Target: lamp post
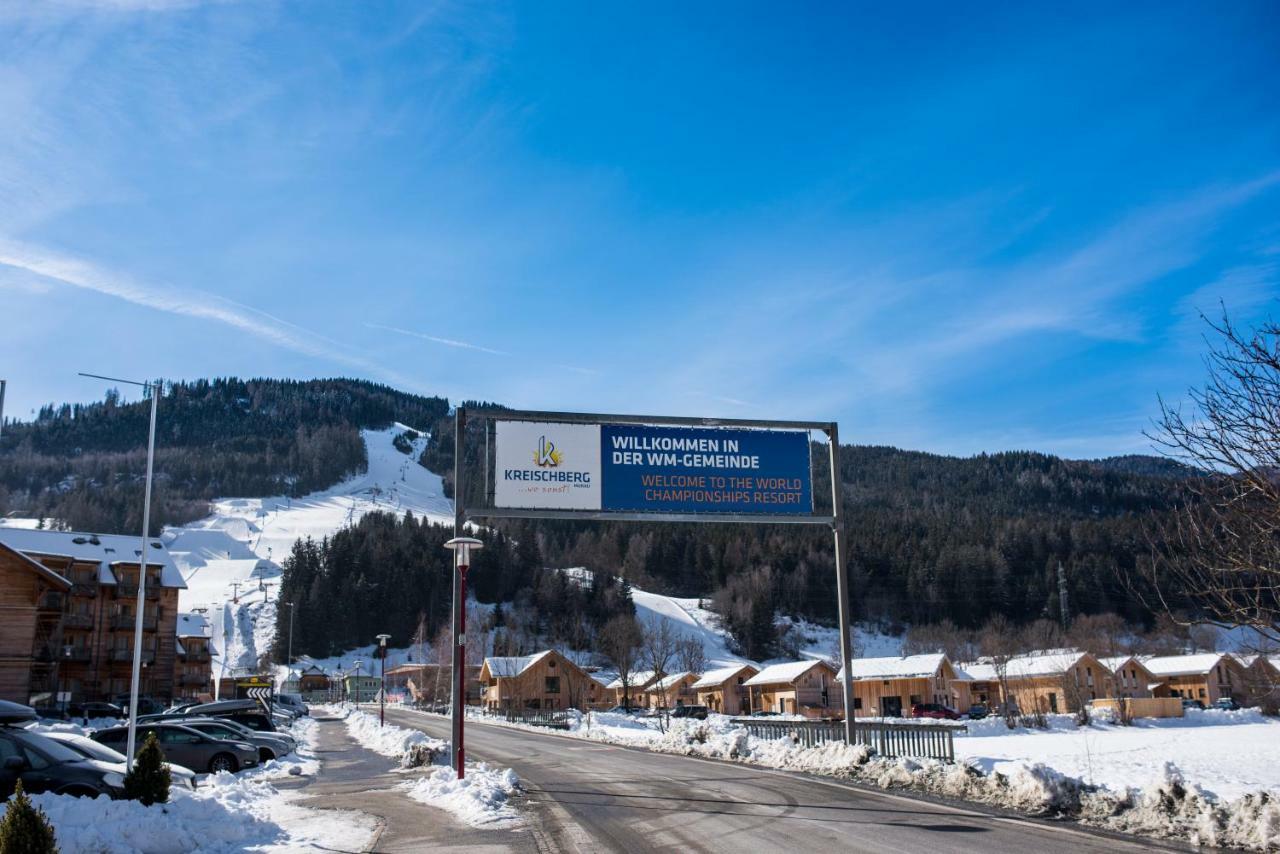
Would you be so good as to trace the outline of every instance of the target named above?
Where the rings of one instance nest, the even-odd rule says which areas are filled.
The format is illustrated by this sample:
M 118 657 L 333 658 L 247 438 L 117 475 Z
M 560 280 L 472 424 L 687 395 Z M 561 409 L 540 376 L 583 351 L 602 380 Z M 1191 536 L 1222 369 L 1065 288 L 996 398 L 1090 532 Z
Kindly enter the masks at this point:
M 465 664 L 465 620 L 466 574 L 470 564 L 470 551 L 482 548 L 483 544 L 480 540 L 469 537 L 455 536 L 444 545 L 454 551 L 455 555 L 455 568 L 453 590 L 453 624 L 454 644 L 452 660 L 454 683 L 452 694 L 451 724 L 452 736 L 451 751 L 454 768 L 458 780 L 463 780 L 465 771 L 464 736 L 464 710 L 466 681 Z
M 360 675 L 363 662 L 357 658 L 354 663 L 356 675 L 355 677 L 354 690 L 355 705 L 358 710 L 360 703 Z
M 287 670 L 292 668 L 292 641 L 294 617 L 294 601 L 286 602 L 290 609 L 289 634 L 287 656 Z
M 66 675 L 65 671 L 67 663 L 69 663 L 73 649 L 72 644 L 65 644 L 63 648 L 64 656 L 64 663 L 62 668 L 60 668 L 60 677 L 61 687 L 65 688 L 66 684 Z M 68 692 L 62 691 L 64 698 L 62 701 L 62 711 L 65 717 L 67 711 L 70 698 Z
M 146 604 L 145 594 L 150 515 L 158 399 L 163 390 L 162 380 L 142 382 L 102 376 L 81 372 L 81 376 L 123 383 L 141 387 L 151 397 L 150 419 L 142 527 L 141 548 L 139 554 L 139 580 L 138 584 L 134 636 L 126 758 L 127 770 L 132 771 L 135 753 L 138 697 L 141 674 L 142 637 Z
M 380 679 L 381 683 L 380 698 L 380 726 L 385 726 L 385 673 L 386 645 L 390 635 L 385 633 L 377 635 L 379 643 L 379 652 L 381 661 L 380 668 Z

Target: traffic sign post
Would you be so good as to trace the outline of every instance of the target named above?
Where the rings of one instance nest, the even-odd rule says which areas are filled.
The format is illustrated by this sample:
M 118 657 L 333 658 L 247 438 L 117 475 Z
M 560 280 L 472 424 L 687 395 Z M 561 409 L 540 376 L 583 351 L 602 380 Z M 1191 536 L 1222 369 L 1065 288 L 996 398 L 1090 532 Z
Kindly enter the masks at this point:
M 842 543 L 843 505 L 840 475 L 838 425 L 834 422 L 809 422 L 468 409 L 456 408 L 454 472 L 455 540 L 462 537 L 467 519 L 512 518 L 826 525 L 832 530 L 834 543 L 846 742 L 853 743 L 853 714 L 849 590 Z M 484 499 L 479 507 L 467 507 L 463 449 L 468 415 L 481 419 L 484 430 Z M 828 443 L 832 509 L 827 514 L 815 512 L 811 433 L 824 432 Z M 457 614 L 465 596 L 465 566 L 459 566 L 454 583 L 455 676 L 460 676 L 462 641 L 458 633 L 466 618 Z M 461 690 L 454 689 L 454 758 L 462 753 Z M 493 425 L 493 462 L 490 466 L 490 421 Z

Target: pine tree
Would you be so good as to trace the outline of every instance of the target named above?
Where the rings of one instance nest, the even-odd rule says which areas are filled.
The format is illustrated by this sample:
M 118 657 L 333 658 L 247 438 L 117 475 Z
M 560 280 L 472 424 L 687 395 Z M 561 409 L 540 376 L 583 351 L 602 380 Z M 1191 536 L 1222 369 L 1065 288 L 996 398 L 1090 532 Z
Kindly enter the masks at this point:
M 16 783 L 14 793 L 0 822 L 0 854 L 57 854 L 58 850 L 53 828 L 42 810 L 32 804 L 24 792 L 20 778 Z
M 171 775 L 154 732 L 149 734 L 143 747 L 138 753 L 131 770 L 126 776 L 124 783 L 125 794 L 128 799 L 137 800 L 147 806 L 168 801 L 171 782 Z

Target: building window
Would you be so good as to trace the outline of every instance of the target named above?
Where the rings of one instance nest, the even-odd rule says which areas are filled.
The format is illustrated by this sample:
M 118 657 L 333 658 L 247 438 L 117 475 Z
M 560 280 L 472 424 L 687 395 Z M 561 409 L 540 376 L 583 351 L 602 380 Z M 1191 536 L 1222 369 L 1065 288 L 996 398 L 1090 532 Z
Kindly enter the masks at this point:
M 560 693 L 560 678 L 557 676 L 547 676 L 545 679 L 545 685 L 544 687 L 545 693 L 552 694 L 556 694 Z
M 856 710 L 862 710 L 862 699 L 859 697 L 855 697 L 853 701 L 853 708 Z

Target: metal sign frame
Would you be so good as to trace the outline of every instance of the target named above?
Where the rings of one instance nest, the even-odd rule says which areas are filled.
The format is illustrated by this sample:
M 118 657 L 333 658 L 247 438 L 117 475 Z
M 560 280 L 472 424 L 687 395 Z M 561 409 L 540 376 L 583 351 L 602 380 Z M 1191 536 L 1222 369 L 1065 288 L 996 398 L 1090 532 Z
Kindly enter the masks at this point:
M 827 525 L 832 530 L 835 550 L 840 646 L 843 669 L 842 691 L 846 742 L 853 743 L 854 702 L 851 678 L 851 640 L 847 570 L 842 549 L 843 493 L 840 481 L 838 423 L 822 422 L 628 415 L 492 409 L 472 409 L 460 406 L 455 409 L 455 448 L 454 471 L 455 537 L 464 537 L 466 520 L 513 518 L 608 521 L 781 524 L 806 524 Z M 640 512 L 591 510 L 495 508 L 489 461 L 489 425 L 490 421 L 522 421 L 573 424 L 615 424 L 628 425 L 776 429 L 824 433 L 828 440 L 832 507 L 830 516 L 739 513 L 677 513 L 660 511 Z M 484 422 L 484 490 L 487 507 L 470 509 L 466 507 L 464 448 L 465 427 L 469 416 Z M 462 697 L 454 697 L 454 744 L 461 743 Z M 454 601 L 455 639 L 458 635 L 460 602 Z M 460 660 L 454 660 L 455 669 L 463 665 Z

